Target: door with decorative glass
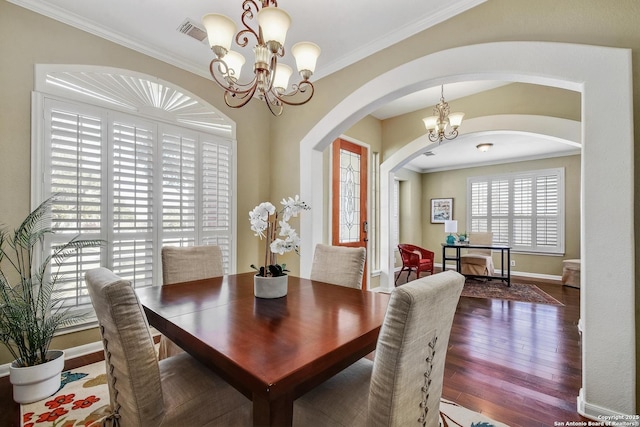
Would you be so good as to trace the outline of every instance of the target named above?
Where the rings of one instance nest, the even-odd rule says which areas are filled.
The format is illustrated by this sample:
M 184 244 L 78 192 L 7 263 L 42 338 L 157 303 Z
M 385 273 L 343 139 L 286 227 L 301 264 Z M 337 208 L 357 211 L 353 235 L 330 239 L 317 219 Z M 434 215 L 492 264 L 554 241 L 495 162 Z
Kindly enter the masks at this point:
M 336 246 L 359 247 L 367 248 L 368 234 L 367 211 L 367 201 L 368 151 L 366 147 L 341 139 L 336 139 L 333 144 L 332 173 L 332 244 Z M 365 271 L 363 279 L 363 290 L 367 287 L 367 268 L 365 264 Z

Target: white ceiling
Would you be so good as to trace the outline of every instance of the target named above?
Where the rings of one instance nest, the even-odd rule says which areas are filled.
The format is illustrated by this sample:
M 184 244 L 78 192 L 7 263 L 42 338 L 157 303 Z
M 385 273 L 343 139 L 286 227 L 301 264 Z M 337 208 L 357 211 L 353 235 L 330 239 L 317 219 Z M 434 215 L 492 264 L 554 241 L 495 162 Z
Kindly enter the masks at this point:
M 395 0 L 391 2 L 364 0 L 328 0 L 313 3 L 306 1 L 280 0 L 277 5 L 291 14 L 292 22 L 285 45 L 287 51 L 297 41 L 313 41 L 323 49 L 312 81 L 326 76 L 417 33 L 482 3 L 487 0 Z M 201 27 L 201 17 L 208 13 L 222 13 L 235 20 L 240 30 L 243 1 L 161 0 L 110 0 L 106 1 L 86 0 L 7 0 L 13 3 L 138 51 L 196 74 L 209 78 L 208 65 L 213 56 L 207 44 L 179 32 L 178 28 L 188 19 Z M 454 152 L 453 144 L 444 144 L 435 151 L 436 155 L 431 157 L 420 156 L 411 162 L 409 168 L 425 171 L 489 161 L 512 161 L 517 158 L 564 155 L 567 146 L 557 141 L 544 141 L 532 136 L 508 136 L 504 134 L 493 136 L 494 149 L 487 153 L 481 153 L 474 149 L 479 140 L 474 137 L 457 138 L 460 142 Z M 435 105 L 440 97 L 440 87 L 419 92 L 391 102 L 372 114 L 382 120 Z M 445 85 L 445 97 L 455 112 L 455 99 L 494 88 L 507 83 L 505 82 L 464 82 Z M 252 67 L 244 66 L 241 80 L 247 80 Z

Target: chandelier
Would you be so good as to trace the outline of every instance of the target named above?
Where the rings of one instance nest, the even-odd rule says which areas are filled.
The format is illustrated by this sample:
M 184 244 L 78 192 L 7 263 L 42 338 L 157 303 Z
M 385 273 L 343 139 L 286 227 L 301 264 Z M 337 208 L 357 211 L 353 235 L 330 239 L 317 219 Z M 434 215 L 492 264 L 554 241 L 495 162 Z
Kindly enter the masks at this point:
M 216 56 L 210 63 L 209 70 L 214 80 L 225 90 L 224 97 L 225 102 L 229 107 L 236 108 L 243 107 L 255 96 L 264 101 L 273 115 L 278 116 L 282 113 L 284 105 L 301 105 L 307 103 L 314 95 L 314 86 L 309 80 L 315 69 L 316 61 L 321 49 L 315 44 L 310 42 L 301 42 L 292 46 L 291 52 L 296 61 L 297 68 L 302 79 L 298 84 L 293 84 L 291 90 L 287 92 L 292 70 L 288 65 L 279 62 L 277 58 L 283 58 L 285 54 L 284 44 L 287 31 L 291 23 L 291 18 L 285 11 L 277 7 L 277 0 L 244 0 L 241 21 L 245 28 L 236 33 L 237 28 L 234 21 L 224 15 L 216 14 L 208 14 L 203 17 L 203 21 L 211 48 Z M 230 50 L 234 33 L 236 44 L 240 47 L 246 47 L 249 43 L 249 38 L 255 38 L 256 44 L 253 50 L 254 54 L 253 79 L 245 84 L 239 81 L 241 69 L 245 62 L 244 56 L 237 52 Z M 258 29 L 253 29 L 247 22 L 257 17 Z
M 456 138 L 459 135 L 457 130 L 463 119 L 464 113 L 450 113 L 449 104 L 444 99 L 443 90 L 443 86 L 442 84 L 440 101 L 434 108 L 433 113 L 434 115 L 423 119 L 424 124 L 428 132 L 428 137 L 431 142 L 442 142 L 443 139 L 451 140 Z

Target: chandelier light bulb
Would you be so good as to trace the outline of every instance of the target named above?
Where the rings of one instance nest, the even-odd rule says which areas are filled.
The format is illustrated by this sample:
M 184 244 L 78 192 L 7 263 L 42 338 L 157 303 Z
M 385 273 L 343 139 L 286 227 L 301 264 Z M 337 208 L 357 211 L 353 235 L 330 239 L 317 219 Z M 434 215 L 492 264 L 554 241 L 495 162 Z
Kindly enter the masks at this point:
M 225 55 L 224 59 L 229 71 L 229 78 L 233 79 L 234 83 L 240 78 L 241 70 L 246 61 L 243 55 L 237 52 L 231 50 Z
M 264 40 L 270 48 L 273 53 L 277 52 L 281 46 L 283 46 L 285 42 L 287 32 L 291 24 L 291 19 L 287 12 L 276 7 L 268 7 L 261 9 L 258 13 L 257 18 L 262 34 Z
M 293 72 L 292 68 L 285 64 L 279 63 L 276 67 L 276 71 L 275 73 L 273 85 L 280 94 L 285 93 L 288 86 L 289 80 Z
M 202 22 L 206 30 L 210 47 L 218 57 L 224 56 L 230 49 L 233 37 L 235 35 L 237 28 L 235 22 L 226 16 L 218 14 L 207 14 L 202 18 Z
M 310 42 L 300 42 L 293 45 L 291 51 L 293 56 L 294 56 L 298 70 L 305 80 L 309 78 L 315 71 L 316 63 L 321 51 L 319 46 L 317 44 Z M 304 76 L 305 72 L 308 72 L 308 76 Z

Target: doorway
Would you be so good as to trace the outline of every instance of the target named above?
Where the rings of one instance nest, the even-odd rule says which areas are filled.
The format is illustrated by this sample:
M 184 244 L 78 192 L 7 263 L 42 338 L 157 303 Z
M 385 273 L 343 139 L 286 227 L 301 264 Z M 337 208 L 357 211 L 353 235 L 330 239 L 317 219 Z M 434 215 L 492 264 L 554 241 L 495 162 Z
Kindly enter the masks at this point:
M 368 148 L 340 138 L 334 141 L 332 149 L 332 170 L 331 174 L 332 188 L 332 246 L 363 247 L 367 250 L 368 234 L 367 209 L 368 179 Z M 362 285 L 363 289 L 367 289 L 367 266 L 365 261 L 364 273 Z

